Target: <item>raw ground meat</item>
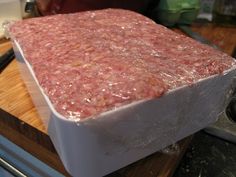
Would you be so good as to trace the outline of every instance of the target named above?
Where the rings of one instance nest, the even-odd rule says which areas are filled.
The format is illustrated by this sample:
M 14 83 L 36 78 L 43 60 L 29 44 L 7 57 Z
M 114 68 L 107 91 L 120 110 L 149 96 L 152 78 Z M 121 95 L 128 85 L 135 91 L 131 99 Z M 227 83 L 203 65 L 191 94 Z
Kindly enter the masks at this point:
M 160 97 L 166 92 L 181 86 L 188 85 L 215 74 L 220 74 L 224 71 L 236 65 L 231 57 L 223 53 L 170 30 L 139 14 L 127 10 L 113 9 L 105 9 L 107 10 L 90 11 L 71 14 L 50 16 L 26 20 L 14 23 L 10 28 L 11 37 L 19 43 L 27 60 L 31 65 L 40 84 L 58 112 L 69 119 L 81 119 L 98 115 L 98 114 L 135 101 Z

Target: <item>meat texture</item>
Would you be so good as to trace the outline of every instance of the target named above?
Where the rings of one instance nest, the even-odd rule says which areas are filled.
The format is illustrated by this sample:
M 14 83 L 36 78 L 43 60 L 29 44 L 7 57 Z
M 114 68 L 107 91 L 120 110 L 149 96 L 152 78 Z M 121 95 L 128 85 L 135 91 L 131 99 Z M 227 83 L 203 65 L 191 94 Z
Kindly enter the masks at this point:
M 234 60 L 229 56 L 223 53 L 170 30 L 137 13 L 126 10 L 116 9 L 107 9 L 103 10 L 91 11 L 70 14 L 58 15 L 36 18 L 17 22 L 10 26 L 9 30 L 12 38 L 18 42 L 22 49 L 24 56 L 31 65 L 39 82 L 45 93 L 49 98 L 57 111 L 68 119 L 82 119 L 96 116 L 101 113 L 135 101 L 160 97 L 168 91 L 184 86 L 188 86 L 200 80 L 216 74 L 221 74 L 222 72 L 235 66 Z

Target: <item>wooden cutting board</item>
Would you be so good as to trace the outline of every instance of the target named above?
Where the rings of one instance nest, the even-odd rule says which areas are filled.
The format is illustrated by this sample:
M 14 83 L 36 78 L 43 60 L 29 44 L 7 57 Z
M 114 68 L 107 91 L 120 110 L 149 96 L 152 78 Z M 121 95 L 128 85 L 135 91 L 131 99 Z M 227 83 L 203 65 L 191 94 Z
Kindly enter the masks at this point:
M 28 123 L 32 126 L 37 128 L 38 130 L 43 132 L 46 133 L 46 130 L 42 123 L 38 114 L 30 98 L 30 96 L 26 89 L 26 88 L 20 76 L 17 64 L 17 60 L 16 62 L 15 58 L 1 74 L 0 81 L 0 107 L 23 121 Z M 7 50 L 11 47 L 11 43 L 10 42 L 6 42 L 0 45 L 0 54 Z
M 0 75 L 0 133 L 7 138 L 37 158 L 66 175 L 69 176 L 65 170 L 60 160 L 48 135 L 39 115 L 38 114 L 36 109 L 32 102 L 32 101 L 18 70 L 17 61 L 14 59 L 3 71 Z M 11 42 L 5 42 L 0 45 L 0 55 L 7 51 L 11 46 Z

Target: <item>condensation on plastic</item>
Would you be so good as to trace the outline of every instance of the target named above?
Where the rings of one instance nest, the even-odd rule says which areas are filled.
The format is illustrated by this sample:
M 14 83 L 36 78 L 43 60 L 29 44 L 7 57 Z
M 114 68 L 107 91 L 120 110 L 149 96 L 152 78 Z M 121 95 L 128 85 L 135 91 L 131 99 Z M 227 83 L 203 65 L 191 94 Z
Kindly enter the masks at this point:
M 62 47 L 58 44 L 52 42 L 59 37 L 57 32 L 63 32 L 60 30 L 53 30 L 53 34 L 55 38 L 48 38 L 46 34 L 51 35 L 50 29 L 55 25 L 51 21 L 55 16 L 50 17 L 40 18 L 38 20 L 43 20 L 49 24 L 51 28 L 46 28 L 43 25 L 34 29 L 36 30 L 44 29 L 47 40 L 52 39 L 51 43 L 46 45 L 49 41 L 43 41 L 41 35 L 35 42 L 30 37 L 32 33 L 27 33 L 23 30 L 19 31 L 15 29 L 11 31 L 14 50 L 19 63 L 22 75 L 44 123 L 59 155 L 68 172 L 73 176 L 84 177 L 96 177 L 105 175 L 168 146 L 216 121 L 219 113 L 224 109 L 226 96 L 230 89 L 235 87 L 232 82 L 236 73 L 234 64 L 225 71 L 223 67 L 217 68 L 217 65 L 212 65 L 216 68 L 210 68 L 224 73 L 210 76 L 203 71 L 202 79 L 197 79 L 189 83 L 195 82 L 190 86 L 184 86 L 177 88 L 176 82 L 167 82 L 172 84 L 165 94 L 157 99 L 153 99 L 136 101 L 99 114 L 93 118 L 79 120 L 66 118 L 55 110 L 53 101 L 45 94 L 49 93 L 43 89 L 43 85 L 47 80 L 41 80 L 39 73 L 44 77 L 51 81 L 53 74 L 64 69 L 59 73 L 62 85 L 65 80 L 65 76 L 71 67 L 62 62 L 69 61 L 74 52 L 78 52 L 76 49 L 78 45 L 102 62 L 104 61 L 102 57 L 98 57 L 91 48 L 83 44 L 90 31 L 86 31 L 92 23 L 85 23 L 87 28 L 82 29 L 86 32 L 79 31 L 84 40 L 80 39 L 81 43 L 73 43 L 74 47 L 69 50 L 61 51 L 62 48 L 72 47 L 69 45 L 72 39 L 79 37 L 72 35 L 66 31 L 70 26 L 64 30 L 60 39 L 64 41 Z M 176 34 L 167 30 L 166 28 L 158 26 L 155 30 L 159 30 L 158 33 L 161 37 L 160 45 L 164 40 L 164 33 L 168 34 L 172 40 L 167 39 L 162 52 L 174 53 L 174 48 L 166 48 L 167 46 L 172 47 L 173 38 Z M 150 27 L 155 24 L 139 15 L 133 17 L 134 13 L 131 13 L 134 20 L 142 20 L 138 23 L 139 29 L 148 30 L 148 27 L 142 28 L 141 22 Z M 187 42 L 208 51 L 208 55 L 212 54 L 213 50 L 196 43 L 189 39 L 177 35 L 176 39 L 181 38 L 181 42 Z M 55 65 L 51 66 L 52 56 L 47 45 L 56 50 L 56 57 L 60 58 Z M 82 54 L 83 59 L 76 63 L 76 68 L 82 66 L 89 67 L 82 60 L 90 61 L 85 51 Z M 173 62 L 165 57 L 162 61 L 169 66 L 168 71 L 177 67 Z M 132 45 L 134 52 L 132 54 L 139 56 L 139 51 L 135 46 L 144 45 L 137 41 Z M 75 69 L 75 72 L 85 76 L 90 76 L 91 70 L 85 70 L 79 71 Z M 118 62 L 114 62 L 114 74 L 118 65 L 121 70 L 123 65 Z M 222 57 L 226 57 L 225 66 L 230 66 L 227 56 L 221 53 L 217 53 Z M 135 69 L 129 63 L 129 57 L 124 65 L 129 67 L 125 69 Z M 155 31 L 144 33 L 151 38 L 155 36 Z M 123 23 L 115 22 L 122 27 L 128 22 L 125 17 Z M 199 50 L 191 48 L 194 51 L 185 50 L 189 55 Z M 72 84 L 79 84 L 77 77 L 74 77 Z M 110 33 L 103 33 L 105 37 L 111 38 Z M 33 60 L 31 55 L 38 55 L 37 60 Z M 40 46 L 44 46 L 48 50 L 40 50 Z M 85 15 L 92 15 L 94 12 L 86 12 Z M 77 17 L 72 14 L 67 16 L 68 18 Z M 53 73 L 49 75 L 47 69 L 51 69 Z M 31 49 L 32 53 L 26 53 L 27 49 Z M 45 69 L 38 70 L 37 66 L 40 66 Z M 103 77 L 108 71 L 100 73 Z M 64 18 L 63 14 L 55 17 Z M 103 20 L 110 22 L 109 19 L 103 18 Z M 181 62 L 175 57 L 176 63 Z M 107 54 L 103 47 L 103 53 Z M 140 50 L 145 54 L 146 50 Z M 78 31 L 77 27 L 72 29 Z M 118 32 L 124 31 L 120 28 Z M 175 76 L 180 77 L 177 72 Z M 185 82 L 184 78 L 179 80 Z M 35 26 L 28 26 L 28 29 Z M 161 57 L 158 54 L 155 58 Z M 131 36 L 129 29 L 127 32 Z M 121 53 L 121 55 L 125 55 L 125 52 Z M 146 54 L 150 57 L 150 52 Z M 97 84 L 95 88 L 101 86 Z M 110 17 L 113 14 L 109 12 Z M 102 45 L 101 41 L 98 46 Z M 98 27 L 95 31 L 99 31 Z M 203 58 L 205 57 L 198 53 Z M 142 74 L 147 73 L 142 71 Z M 142 62 L 139 64 L 146 64 Z

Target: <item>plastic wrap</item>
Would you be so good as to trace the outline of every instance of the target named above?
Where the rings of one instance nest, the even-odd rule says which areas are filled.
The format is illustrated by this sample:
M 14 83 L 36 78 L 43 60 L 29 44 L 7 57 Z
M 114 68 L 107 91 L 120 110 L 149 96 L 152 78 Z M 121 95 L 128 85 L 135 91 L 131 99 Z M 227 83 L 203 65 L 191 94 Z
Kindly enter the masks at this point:
M 44 90 L 59 113 L 68 118 L 73 119 L 83 119 L 89 117 L 94 117 L 101 113 L 135 101 L 159 97 L 168 91 L 172 89 L 191 84 L 201 79 L 214 74 L 218 74 L 235 64 L 229 56 L 220 53 L 201 45 L 194 44 L 195 42 L 187 38 L 181 37 L 163 27 L 157 25 L 152 21 L 142 16 L 128 11 L 116 10 L 103 10 L 103 11 L 79 13 L 75 14 L 53 16 L 45 18 L 40 18 L 19 23 L 13 26 L 10 31 L 22 47 L 25 56 L 34 69 L 37 79 Z
M 16 56 L 19 61 L 22 74 L 33 100 L 37 107 L 52 140 L 67 170 L 72 176 L 87 177 L 93 177 L 102 176 L 133 162 L 167 146 L 205 127 L 216 120 L 218 115 L 224 108 L 225 97 L 232 87 L 235 70 L 235 63 L 232 58 L 221 52 L 198 43 L 189 38 L 182 36 L 171 31 L 138 14 L 129 11 L 107 9 L 109 10 L 93 11 L 74 14 L 52 16 L 17 22 L 9 28 Z

